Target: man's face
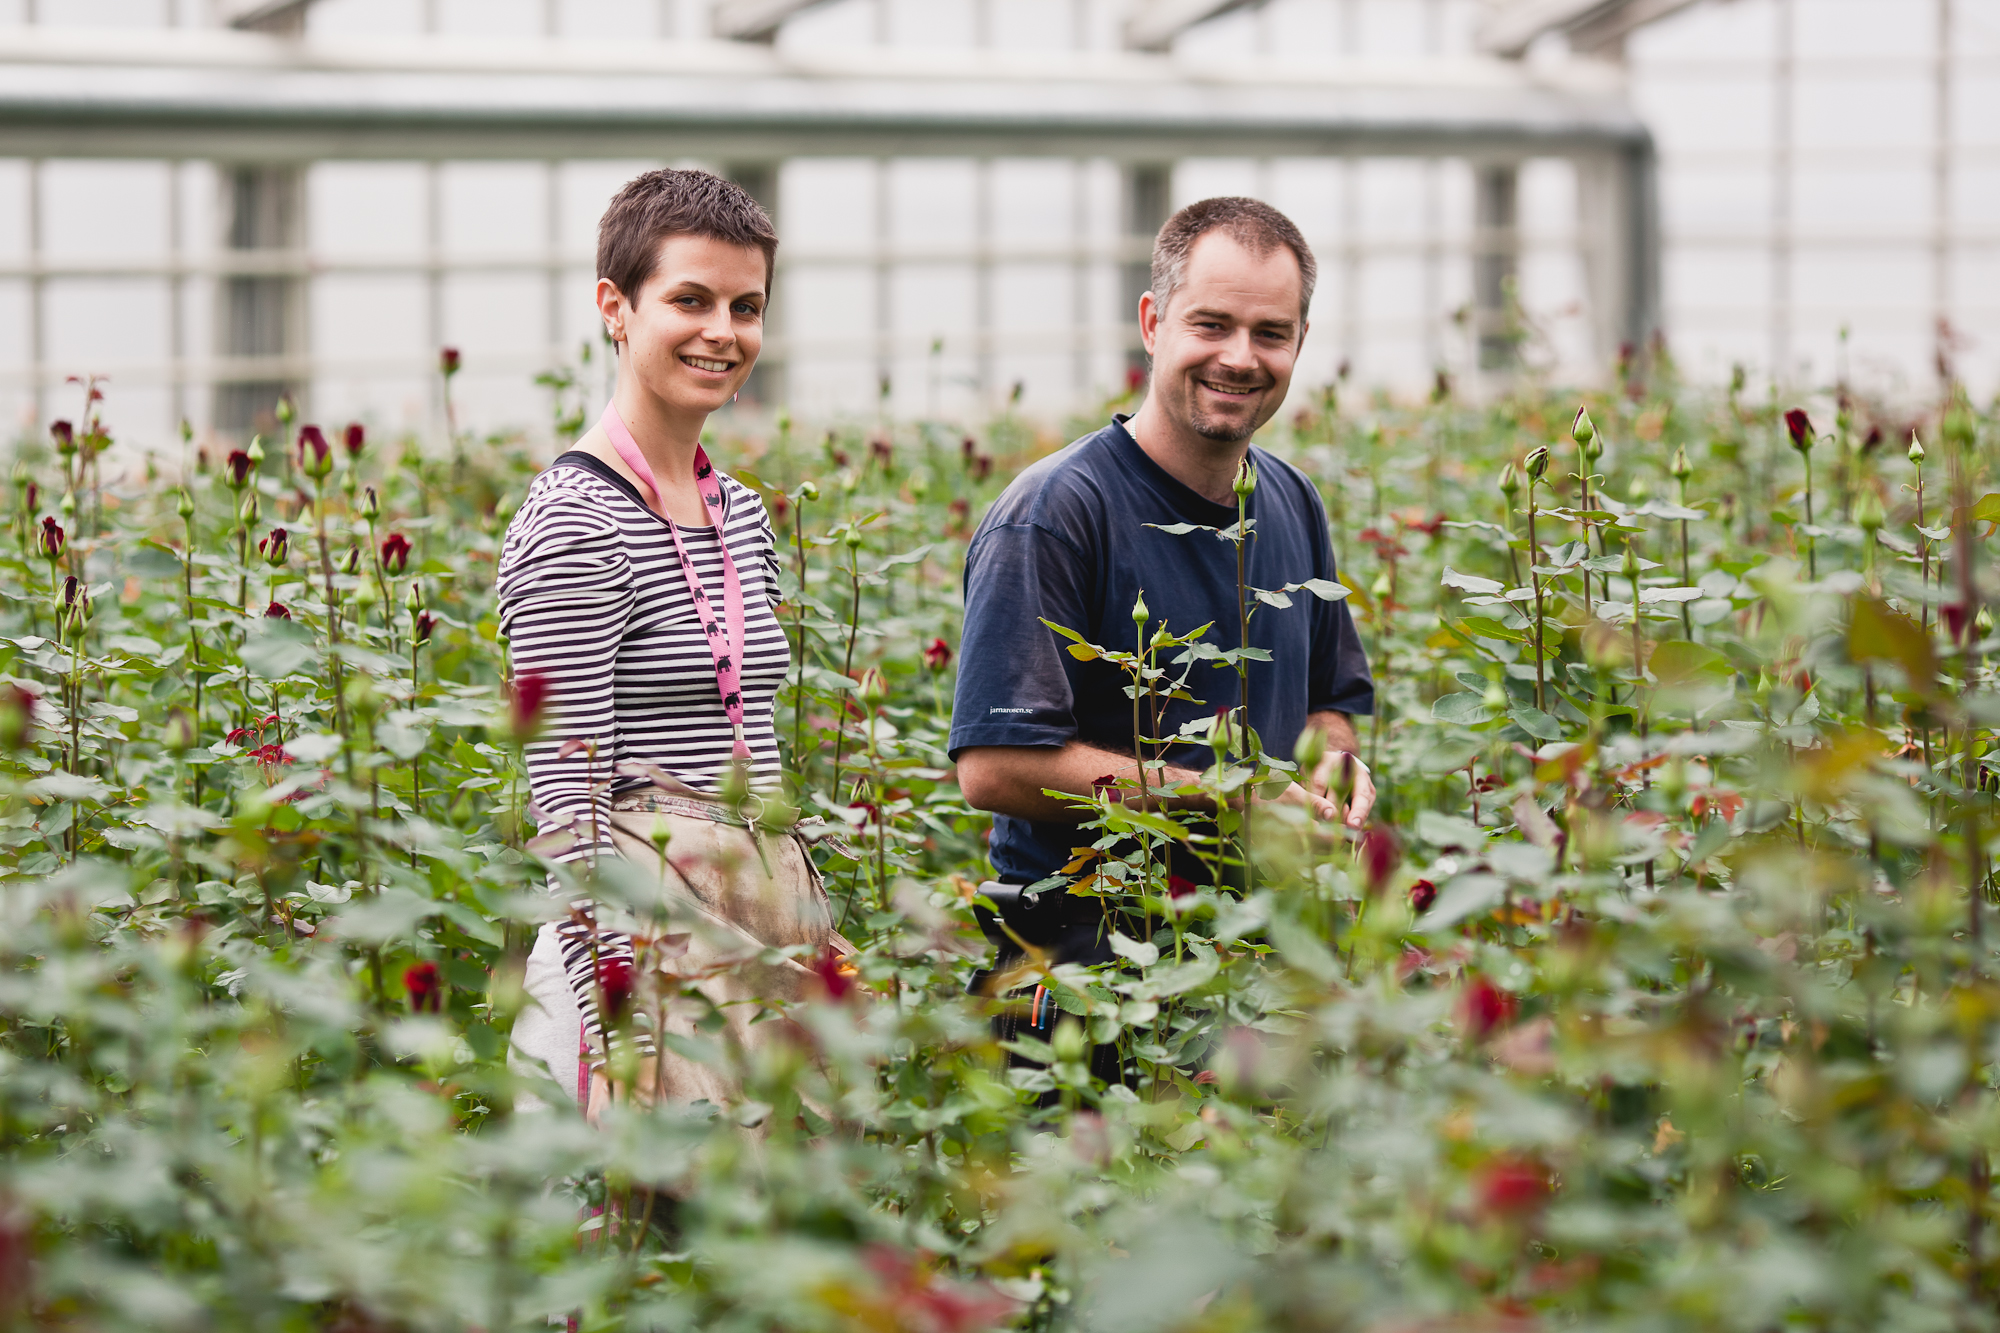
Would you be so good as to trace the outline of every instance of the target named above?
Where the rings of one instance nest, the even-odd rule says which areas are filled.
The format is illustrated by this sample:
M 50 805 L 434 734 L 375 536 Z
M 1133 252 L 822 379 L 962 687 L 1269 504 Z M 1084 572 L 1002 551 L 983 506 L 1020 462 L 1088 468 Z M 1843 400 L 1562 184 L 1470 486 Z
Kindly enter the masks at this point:
M 1231 445 L 1247 439 L 1276 413 L 1285 398 L 1307 327 L 1301 312 L 1301 275 L 1296 258 L 1285 245 L 1260 256 L 1223 231 L 1212 231 L 1198 238 L 1190 252 L 1184 279 L 1163 311 L 1150 293 L 1141 300 L 1141 335 L 1154 363 L 1149 390 L 1166 416 L 1204 438 Z

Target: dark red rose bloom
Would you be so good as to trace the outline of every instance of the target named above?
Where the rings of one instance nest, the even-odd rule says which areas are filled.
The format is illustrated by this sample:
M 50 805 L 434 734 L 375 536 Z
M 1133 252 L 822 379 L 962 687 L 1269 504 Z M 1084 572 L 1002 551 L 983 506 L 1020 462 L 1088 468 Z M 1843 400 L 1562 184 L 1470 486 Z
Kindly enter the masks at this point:
M 1366 886 L 1370 893 L 1379 892 L 1400 863 L 1401 849 L 1395 834 L 1386 825 L 1374 824 L 1369 827 L 1362 840 L 1359 851 Z
M 1796 408 L 1787 411 L 1784 415 L 1785 424 L 1793 447 L 1802 451 L 1810 447 L 1814 439 L 1812 425 L 1806 412 L 1802 409 Z
M 855 973 L 835 950 L 830 947 L 821 950 L 811 963 L 811 969 L 825 990 L 828 997 L 835 1001 L 844 1000 L 855 988 Z
M 953 653 L 945 639 L 941 637 L 935 639 L 923 650 L 923 659 L 927 667 L 934 671 L 941 671 L 947 667 L 952 659 Z
M 1944 603 L 1940 607 L 1940 615 L 1949 639 L 1955 643 L 1963 639 L 1967 626 L 1971 620 L 1966 602 L 1956 600 Z
M 1518 1218 L 1538 1212 L 1548 1201 L 1554 1189 L 1548 1168 L 1533 1159 L 1509 1155 L 1497 1157 L 1481 1165 L 1474 1173 L 1473 1184 L 1476 1211 L 1485 1218 Z
M 1436 900 L 1438 892 L 1434 883 L 1426 879 L 1420 879 L 1413 884 L 1409 893 L 1409 899 L 1412 909 L 1419 915 L 1429 910 Z
M 439 1013 L 443 1007 L 444 985 L 436 964 L 430 961 L 423 961 L 412 966 L 404 972 L 403 979 L 413 1012 L 424 1013 Z
M 542 672 L 530 670 L 518 674 L 513 678 L 510 693 L 510 719 L 515 735 L 524 739 L 534 734 L 540 727 L 553 682 L 551 677 Z
M 613 1023 L 620 1021 L 630 1007 L 634 983 L 634 972 L 631 960 L 621 956 L 601 958 L 597 966 L 597 982 L 602 993 L 606 1019 Z
M 1092 796 L 1103 796 L 1109 794 L 1115 794 L 1118 789 L 1118 783 L 1115 774 L 1106 774 L 1093 779 L 1091 784 Z
M 50 432 L 59 450 L 66 453 L 74 447 L 74 430 L 71 422 L 59 419 L 51 423 Z
M 392 533 L 380 542 L 380 554 L 383 567 L 388 574 L 394 576 L 402 574 L 407 567 L 412 547 L 407 537 L 400 533 Z
M 287 607 L 276 601 L 271 601 L 264 613 L 265 618 L 288 620 L 293 619 L 292 614 Z
M 246 484 L 253 469 L 253 462 L 248 453 L 242 450 L 232 450 L 227 456 L 225 463 L 230 485 L 235 488 L 240 488 Z
M 1513 1021 L 1518 1009 L 1516 996 L 1499 988 L 1483 976 L 1474 976 L 1462 991 L 1458 1001 L 1458 1018 L 1467 1035 L 1476 1041 L 1482 1041 Z
M 1197 886 L 1191 881 L 1181 876 L 1169 874 L 1167 887 L 1170 898 L 1177 899 L 1192 895 L 1197 892 Z
M 454 347 L 443 347 L 440 353 L 439 365 L 441 374 L 448 378 L 456 374 L 461 367 L 462 361 L 460 350 Z
M 361 423 L 353 422 L 346 426 L 343 433 L 343 443 L 351 458 L 358 458 L 364 452 L 366 440 L 365 429 Z
M 849 811 L 859 812 L 862 816 L 861 823 L 866 824 L 879 823 L 880 813 L 877 805 L 869 802 L 852 802 L 848 807 Z
M 42 520 L 37 542 L 38 551 L 50 562 L 60 560 L 66 547 L 66 533 L 62 526 L 51 516 L 45 516 Z
M 975 481 L 982 482 L 989 478 L 993 470 L 994 461 L 990 455 L 981 454 L 975 456 L 971 463 L 971 473 Z
M 420 644 L 427 643 L 432 636 L 438 622 L 427 610 L 418 614 L 415 627 L 415 639 Z

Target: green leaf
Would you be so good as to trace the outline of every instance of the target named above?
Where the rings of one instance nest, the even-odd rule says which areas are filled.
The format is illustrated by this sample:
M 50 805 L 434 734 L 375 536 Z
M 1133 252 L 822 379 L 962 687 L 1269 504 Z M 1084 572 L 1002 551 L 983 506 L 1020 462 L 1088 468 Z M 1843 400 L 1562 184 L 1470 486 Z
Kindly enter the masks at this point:
M 1283 592 L 1251 589 L 1257 601 L 1263 604 L 1281 609 L 1288 608 L 1293 605 L 1292 599 Z
M 1109 945 L 1115 954 L 1143 968 L 1153 967 L 1158 961 L 1160 956 L 1158 947 L 1150 943 L 1133 940 L 1120 932 L 1113 929 L 1109 935 Z
M 1975 521 L 2000 522 L 2000 493 L 1988 493 L 1974 504 L 1970 517 Z
M 244 666 L 256 675 L 268 680 L 276 680 L 292 674 L 318 657 L 310 629 L 292 622 L 279 620 L 265 620 L 248 634 L 239 654 Z
M 1848 635 L 1848 654 L 1856 662 L 1889 661 L 1900 667 L 1914 690 L 1926 695 L 1935 693 L 1937 671 L 1934 651 L 1930 639 L 1914 621 L 1876 598 L 1861 595 L 1855 599 Z
M 1350 590 L 1335 581 L 1316 578 L 1284 585 L 1286 591 L 1305 591 L 1322 600 L 1333 601 L 1343 600 L 1350 596 Z
M 1482 577 L 1459 573 L 1447 565 L 1444 569 L 1441 578 L 1441 586 L 1448 587 L 1475 594 L 1497 594 L 1505 591 L 1505 585 L 1498 581 Z
M 1479 637 L 1517 643 L 1526 643 L 1526 636 L 1519 631 L 1513 630 L 1488 617 L 1474 616 L 1465 619 L 1462 623 L 1463 629 Z
M 1089 645 L 1081 643 L 1067 645 L 1067 651 L 1077 660 L 1087 662 L 1097 660 L 1101 655 L 1097 649 Z
M 1653 649 L 1648 659 L 1648 668 L 1661 685 L 1680 686 L 1724 680 L 1733 674 L 1733 668 L 1726 657 L 1714 649 L 1685 640 L 1676 639 L 1659 643 Z
M 1203 531 L 1214 532 L 1218 530 L 1211 526 L 1186 523 L 1176 523 L 1167 525 L 1151 524 L 1144 525 L 1170 535 L 1183 535 L 1196 531 Z
M 1472 725 L 1488 720 L 1494 714 L 1485 706 L 1483 695 L 1467 692 L 1456 692 L 1441 697 L 1433 703 L 1431 713 L 1433 720 L 1464 725 Z
M 1531 736 L 1544 741 L 1554 741 L 1562 738 L 1563 733 L 1559 722 L 1547 713 L 1528 705 L 1521 705 L 1509 710 L 1509 718 Z

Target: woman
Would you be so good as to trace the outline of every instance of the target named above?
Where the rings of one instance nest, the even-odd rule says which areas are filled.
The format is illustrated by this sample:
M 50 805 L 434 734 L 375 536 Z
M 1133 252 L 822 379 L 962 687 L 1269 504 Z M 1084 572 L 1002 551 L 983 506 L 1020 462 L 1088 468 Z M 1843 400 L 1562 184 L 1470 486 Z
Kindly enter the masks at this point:
M 667 999 L 680 982 L 633 979 L 633 968 L 667 967 L 697 985 L 741 1050 L 768 1039 L 779 1023 L 750 1024 L 763 1002 L 798 999 L 811 973 L 793 961 L 773 968 L 754 961 L 766 947 L 838 943 L 819 878 L 800 840 L 744 827 L 737 810 L 760 804 L 713 800 L 737 774 L 735 791 L 775 787 L 780 771 L 772 702 L 789 666 L 788 644 L 774 613 L 777 561 L 772 529 L 757 493 L 711 467 L 700 438 L 707 417 L 736 397 L 759 355 L 777 238 L 765 212 L 737 185 L 700 171 L 659 170 L 634 179 L 615 197 L 599 226 L 597 304 L 618 356 L 616 396 L 598 423 L 535 481 L 506 534 L 498 575 L 501 621 L 516 678 L 535 671 L 548 677 L 553 727 L 525 753 L 542 832 L 566 827 L 570 843 L 560 859 L 591 863 L 618 856 L 636 862 L 669 899 L 674 945 L 656 949 L 608 926 L 588 901 L 540 931 L 526 969 L 530 1003 L 515 1025 L 515 1064 L 551 1074 L 595 1114 L 607 1096 L 605 1022 L 628 1031 L 641 1054 L 639 1096 L 726 1104 L 740 1093 L 728 1069 L 656 1049 L 646 1017 L 689 1034 L 704 1005 Z

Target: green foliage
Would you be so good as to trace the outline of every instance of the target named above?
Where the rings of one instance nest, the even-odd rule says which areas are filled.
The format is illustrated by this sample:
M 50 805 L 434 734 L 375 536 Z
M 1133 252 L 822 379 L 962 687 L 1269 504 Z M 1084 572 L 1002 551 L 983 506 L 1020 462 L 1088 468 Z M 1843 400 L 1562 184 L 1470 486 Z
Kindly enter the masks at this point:
M 773 508 L 796 664 L 777 716 L 793 779 L 766 819 L 819 816 L 840 835 L 817 848 L 866 987 L 833 976 L 728 1107 L 612 1108 L 598 1127 L 505 1062 L 531 930 L 561 910 L 531 832 L 491 588 L 500 537 L 534 463 L 508 440 L 299 453 L 293 432 L 241 461 L 187 459 L 184 493 L 112 446 L 93 403 L 63 449 L 23 443 L 13 472 L 0 594 L 0 1317 L 18 1327 L 328 1329 L 792 1329 L 1527 1327 L 1953 1329 L 2000 1325 L 1990 1172 L 2000 991 L 1993 954 L 1994 726 L 1987 554 L 1993 421 L 1957 397 L 1929 454 L 1867 447 L 1864 404 L 1842 410 L 1811 495 L 1779 410 L 1668 387 L 1576 402 L 1531 396 L 1342 417 L 1329 400 L 1268 433 L 1323 488 L 1343 581 L 1254 590 L 1214 627 L 1137 625 L 1130 643 L 1068 645 L 1131 676 L 1134 716 L 1241 667 L 1240 625 L 1345 595 L 1376 666 L 1383 708 L 1359 724 L 1382 804 L 1368 837 L 1335 832 L 1276 795 L 1299 774 L 1230 716 L 1202 724 L 1209 819 L 1147 807 L 1130 786 L 1082 798 L 1069 888 L 1103 900 L 1118 963 L 1094 970 L 1031 957 L 1008 983 L 1043 987 L 1062 1020 L 1001 1048 L 968 981 L 988 953 L 972 922 L 986 820 L 961 800 L 944 750 L 965 541 L 1008 474 L 1052 446 L 1011 414 L 970 442 L 932 422 L 805 443 L 790 425 L 716 450 Z M 653 888 L 606 866 L 590 889 L 672 940 Z M 1171 883 L 1152 851 L 1174 841 L 1237 889 Z M 670 977 L 653 977 L 632 1022 L 687 1001 Z M 1090 1046 L 1115 1047 L 1130 1077 L 1094 1079 Z M 561 416 L 574 425 L 577 376 L 553 376 Z M 1183 541 L 1253 540 L 1249 517 Z M 688 1046 L 729 1058 L 711 1023 Z

